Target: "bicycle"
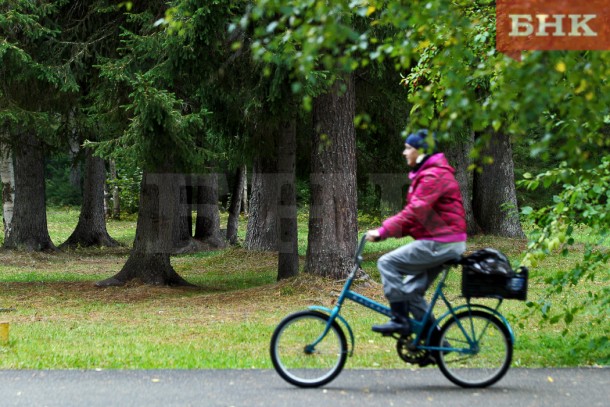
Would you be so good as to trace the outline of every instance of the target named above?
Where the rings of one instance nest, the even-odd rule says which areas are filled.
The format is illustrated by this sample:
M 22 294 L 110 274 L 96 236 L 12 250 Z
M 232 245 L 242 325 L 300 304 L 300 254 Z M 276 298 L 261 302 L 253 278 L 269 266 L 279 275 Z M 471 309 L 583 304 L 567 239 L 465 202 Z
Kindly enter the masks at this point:
M 445 263 L 432 297 L 428 311 L 422 320 L 410 319 L 411 334 L 407 336 L 395 334 L 397 354 L 406 362 L 420 365 L 437 364 L 444 376 L 457 385 L 468 388 L 480 388 L 489 386 L 500 380 L 507 372 L 511 364 L 515 339 L 513 331 L 509 323 L 499 310 L 504 298 L 525 299 L 527 288 L 527 269 L 522 267 L 519 274 L 502 279 L 496 290 L 485 284 L 486 278 L 474 279 L 472 284 L 463 273 L 462 293 L 466 298 L 466 304 L 453 307 L 443 291 L 449 270 L 453 267 L 466 264 L 467 256 L 457 260 Z M 271 338 L 270 354 L 274 368 L 285 381 L 300 387 L 319 387 L 332 381 L 341 373 L 348 356 L 353 356 L 355 342 L 353 331 L 346 319 L 340 313 L 346 298 L 385 316 L 392 317 L 388 307 L 353 291 L 351 287 L 363 260 L 362 253 L 367 239 L 365 234 L 361 239 L 356 252 L 354 265 L 333 308 L 314 306 L 286 317 L 277 326 Z M 470 302 L 473 297 L 490 297 L 499 300 L 495 308 Z M 433 309 L 439 300 L 445 304 L 448 310 L 437 319 L 433 320 Z M 349 334 L 351 347 L 350 351 L 342 325 Z M 492 276 L 491 280 L 499 280 Z

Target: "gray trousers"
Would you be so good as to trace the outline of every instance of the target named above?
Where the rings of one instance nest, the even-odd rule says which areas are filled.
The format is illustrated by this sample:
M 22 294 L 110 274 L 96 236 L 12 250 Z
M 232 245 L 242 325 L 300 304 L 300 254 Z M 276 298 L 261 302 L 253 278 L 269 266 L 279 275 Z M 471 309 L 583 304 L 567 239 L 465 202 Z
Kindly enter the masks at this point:
M 458 258 L 466 249 L 466 242 L 444 243 L 426 240 L 416 240 L 382 256 L 377 264 L 382 279 L 385 295 L 389 302 L 407 302 L 411 312 L 416 319 L 421 320 L 428 309 L 428 305 L 424 297 L 426 291 L 443 269 L 442 264 L 450 260 Z

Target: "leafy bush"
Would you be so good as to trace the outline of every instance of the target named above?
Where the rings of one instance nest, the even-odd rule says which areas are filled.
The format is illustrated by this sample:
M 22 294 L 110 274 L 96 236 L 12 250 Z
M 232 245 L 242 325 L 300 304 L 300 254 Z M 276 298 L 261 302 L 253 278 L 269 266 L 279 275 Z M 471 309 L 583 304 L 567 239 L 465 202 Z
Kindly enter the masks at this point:
M 142 179 L 142 170 L 135 166 L 123 165 L 117 164 L 117 178 L 112 180 L 108 176 L 107 181 L 109 192 L 115 187 L 119 188 L 120 205 L 121 211 L 130 214 L 138 213 L 139 203 L 139 198 L 140 186 Z

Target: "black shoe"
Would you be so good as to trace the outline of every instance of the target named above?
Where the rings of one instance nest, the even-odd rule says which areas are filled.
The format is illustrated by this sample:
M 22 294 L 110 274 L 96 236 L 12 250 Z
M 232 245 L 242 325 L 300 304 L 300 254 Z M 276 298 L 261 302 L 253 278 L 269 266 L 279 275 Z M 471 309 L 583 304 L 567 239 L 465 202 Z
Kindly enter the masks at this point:
M 386 335 L 391 335 L 395 333 L 408 336 L 410 333 L 410 326 L 408 316 L 408 303 L 404 302 L 393 302 L 389 304 L 392 311 L 392 319 L 388 322 L 382 325 L 374 325 L 372 328 L 373 331 Z
M 388 322 L 384 324 L 380 325 L 376 325 L 372 326 L 372 331 L 386 335 L 390 335 L 396 333 L 407 336 L 410 334 L 410 326 L 407 320 L 401 320 L 397 318 L 393 318 Z

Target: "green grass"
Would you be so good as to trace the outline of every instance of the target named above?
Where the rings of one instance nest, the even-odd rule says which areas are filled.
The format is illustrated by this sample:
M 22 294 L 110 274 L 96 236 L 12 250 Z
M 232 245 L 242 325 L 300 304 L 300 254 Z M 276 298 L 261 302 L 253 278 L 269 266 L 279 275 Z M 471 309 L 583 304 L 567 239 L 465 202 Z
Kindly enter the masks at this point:
M 280 320 L 288 314 L 315 304 L 331 307 L 342 283 L 302 275 L 287 281 L 276 283 L 276 255 L 271 253 L 254 253 L 238 248 L 173 257 L 172 262 L 178 273 L 197 286 L 192 288 L 149 287 L 133 283 L 121 288 L 96 288 L 93 283 L 117 273 L 126 260 L 135 231 L 135 220 L 108 222 L 109 233 L 127 246 L 113 249 L 83 249 L 55 254 L 0 252 L 0 307 L 14 310 L 0 313 L 0 321 L 10 322 L 10 341 L 0 344 L 0 369 L 113 368 L 271 368 L 268 346 L 271 333 Z M 564 323 L 550 325 L 541 323 L 542 318 L 520 301 L 505 301 L 501 309 L 512 325 L 517 338 L 513 365 L 524 367 L 593 365 L 607 356 L 607 349 L 589 349 L 588 339 L 581 335 L 608 335 L 608 327 L 594 325 L 590 316 L 582 314 L 570 326 L 566 333 Z M 370 332 L 370 325 L 384 321 L 384 317 L 349 302 L 342 312 L 354 330 L 356 345 L 354 356 L 348 360 L 347 368 L 400 368 L 405 366 L 396 354 L 394 342 Z M 405 241 L 392 240 L 366 246 L 364 268 L 373 281 L 357 287 L 357 291 L 385 303 L 375 266 L 377 257 Z M 545 288 L 544 277 L 556 269 L 566 269 L 578 259 L 578 252 L 567 257 L 551 256 L 532 272 L 529 294 L 531 301 L 539 298 Z M 54 243 L 59 244 L 69 236 L 78 218 L 77 210 L 49 210 L 49 227 Z M 501 249 L 517 264 L 527 242 L 485 237 L 469 240 L 469 250 L 489 246 Z M 599 289 L 600 283 L 588 281 L 555 299 L 575 305 L 590 291 Z M 459 272 L 450 274 L 448 294 L 451 300 L 460 303 Z M 306 223 L 301 218 L 299 253 L 304 257 L 306 249 Z

